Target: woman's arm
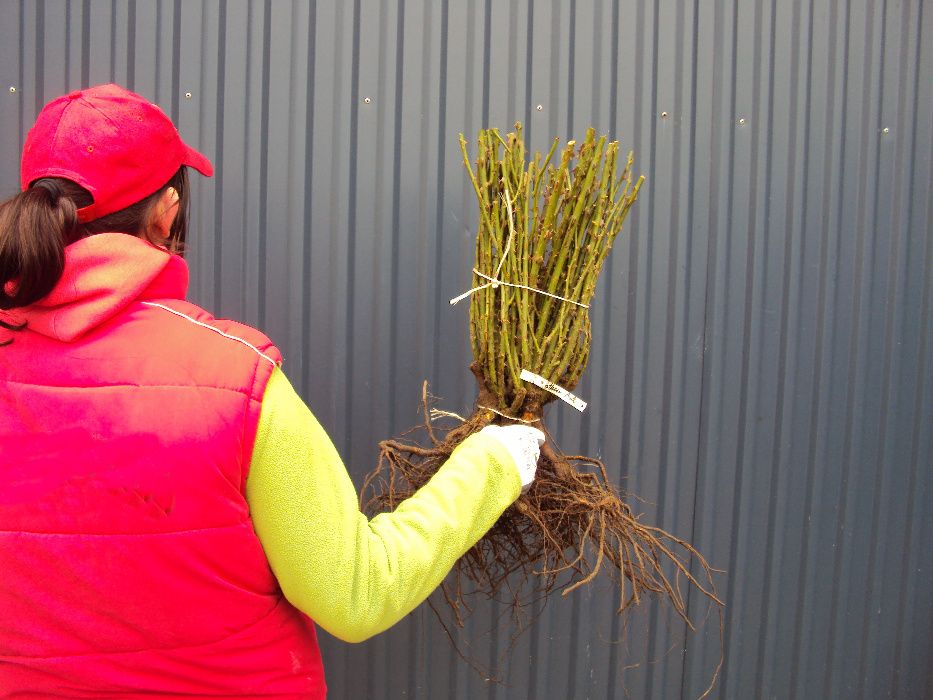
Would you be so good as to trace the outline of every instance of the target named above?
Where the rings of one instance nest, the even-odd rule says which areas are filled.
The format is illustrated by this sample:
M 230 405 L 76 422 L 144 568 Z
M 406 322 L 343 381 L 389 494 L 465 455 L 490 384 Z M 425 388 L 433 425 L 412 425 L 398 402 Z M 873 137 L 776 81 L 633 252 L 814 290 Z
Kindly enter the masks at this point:
M 422 602 L 437 587 L 455 563 L 497 520 L 520 493 L 521 482 L 513 458 L 499 440 L 482 435 L 471 435 L 428 483 L 391 513 L 383 513 L 369 520 L 358 510 L 357 493 L 332 442 L 280 370 L 275 370 L 266 389 L 246 490 L 254 526 L 286 598 L 328 632 L 346 641 L 359 642 L 388 628 Z

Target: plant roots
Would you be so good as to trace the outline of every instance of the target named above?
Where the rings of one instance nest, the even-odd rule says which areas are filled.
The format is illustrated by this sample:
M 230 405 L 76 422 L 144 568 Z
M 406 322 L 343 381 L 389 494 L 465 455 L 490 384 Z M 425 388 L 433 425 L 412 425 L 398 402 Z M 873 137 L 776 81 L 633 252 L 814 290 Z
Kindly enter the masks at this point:
M 643 523 L 625 499 L 625 495 L 609 482 L 603 461 L 588 456 L 561 454 L 549 436 L 542 450 L 534 483 L 501 517 L 486 535 L 460 559 L 454 570 L 453 583 L 444 583 L 444 594 L 459 626 L 463 626 L 463 611 L 470 609 L 464 598 L 464 578 L 472 583 L 471 591 L 501 600 L 507 592 L 510 604 L 520 607 L 530 603 L 530 590 L 545 597 L 559 589 L 564 596 L 592 581 L 600 572 L 607 572 L 618 586 L 618 614 L 652 594 L 665 598 L 692 631 L 695 627 L 688 614 L 685 581 L 721 608 L 713 577 L 716 571 L 691 544 L 659 528 Z M 370 514 L 392 510 L 427 482 L 463 440 L 486 425 L 508 421 L 481 407 L 453 428 L 443 431 L 432 423 L 426 382 L 423 390 L 424 428 L 431 445 L 423 446 L 408 440 L 389 439 L 381 442 L 378 466 L 366 479 L 361 496 L 363 509 Z M 699 566 L 699 576 L 691 572 L 691 557 Z M 534 424 L 545 430 L 543 421 Z

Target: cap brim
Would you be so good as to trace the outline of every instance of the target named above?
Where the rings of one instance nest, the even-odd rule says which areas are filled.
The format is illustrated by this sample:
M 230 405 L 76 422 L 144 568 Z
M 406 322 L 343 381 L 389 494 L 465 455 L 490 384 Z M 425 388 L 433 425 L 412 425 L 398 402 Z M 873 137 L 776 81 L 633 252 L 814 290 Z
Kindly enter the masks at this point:
M 185 144 L 186 153 L 184 163 L 186 165 L 194 168 L 203 175 L 207 177 L 211 177 L 215 173 L 212 164 L 208 158 L 196 150 Z

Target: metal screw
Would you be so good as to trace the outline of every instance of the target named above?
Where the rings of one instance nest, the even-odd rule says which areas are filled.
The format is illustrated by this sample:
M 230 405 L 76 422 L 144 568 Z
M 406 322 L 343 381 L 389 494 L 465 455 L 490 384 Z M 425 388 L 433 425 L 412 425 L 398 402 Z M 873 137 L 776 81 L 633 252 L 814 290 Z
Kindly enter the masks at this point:
M 542 104 L 538 104 L 536 107 L 536 110 L 539 111 L 543 111 L 543 106 Z
M 668 116 L 668 112 L 664 111 L 663 110 L 660 114 L 660 118 L 663 119 L 667 119 L 669 115 Z
M 743 117 L 738 119 L 738 123 L 740 126 L 744 126 L 746 122 L 746 119 Z
M 10 86 L 9 88 L 9 92 L 12 94 L 17 92 L 17 88 L 14 86 Z
M 884 134 L 888 134 L 890 131 L 891 130 L 887 127 L 885 127 L 882 129 L 882 133 Z
M 367 96 L 363 98 L 363 102 L 366 104 L 370 104 L 372 102 L 372 98 Z
M 191 99 L 192 97 L 192 93 L 190 92 L 186 92 L 185 94 L 185 98 L 187 99 Z

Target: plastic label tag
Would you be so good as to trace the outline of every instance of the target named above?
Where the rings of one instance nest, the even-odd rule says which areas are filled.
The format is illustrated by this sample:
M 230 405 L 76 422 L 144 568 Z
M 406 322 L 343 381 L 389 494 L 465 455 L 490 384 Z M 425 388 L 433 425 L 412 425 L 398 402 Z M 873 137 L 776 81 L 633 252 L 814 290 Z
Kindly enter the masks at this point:
M 586 409 L 587 403 L 570 392 L 538 375 L 531 372 L 525 369 L 521 369 L 520 378 L 533 384 L 553 394 L 582 413 Z

